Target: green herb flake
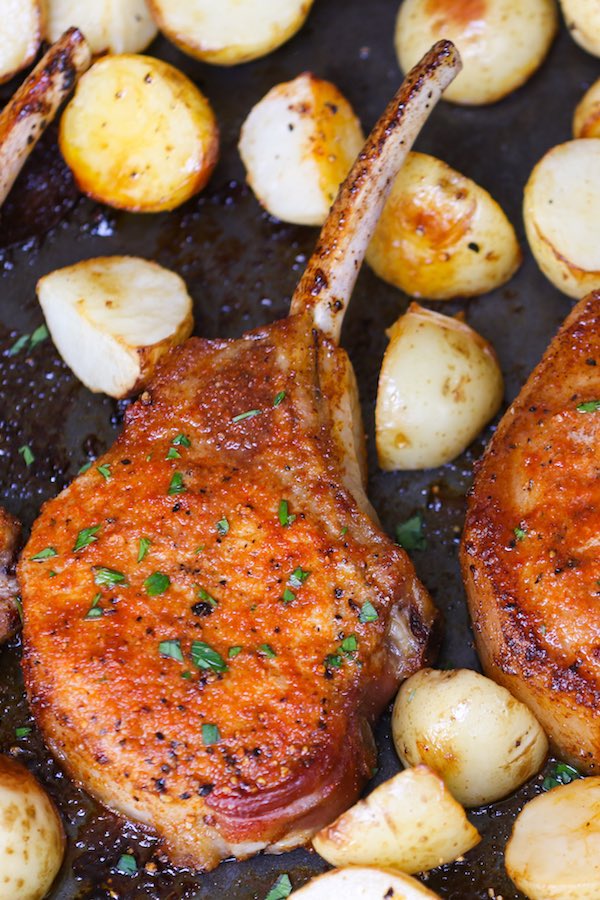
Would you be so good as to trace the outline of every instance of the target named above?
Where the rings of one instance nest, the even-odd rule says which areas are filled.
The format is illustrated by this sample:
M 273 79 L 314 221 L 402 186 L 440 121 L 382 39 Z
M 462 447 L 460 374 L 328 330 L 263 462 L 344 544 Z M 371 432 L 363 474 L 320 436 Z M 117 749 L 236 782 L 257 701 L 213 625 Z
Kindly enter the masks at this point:
M 206 723 L 202 725 L 202 738 L 204 746 L 209 746 L 220 741 L 221 737 L 218 725 Z
M 338 668 L 342 667 L 342 657 L 338 654 L 329 654 L 325 659 L 324 664 L 327 669 Z
M 344 526 L 341 530 L 340 534 L 340 538 L 344 538 L 348 532 L 348 526 Z
M 520 526 L 514 527 L 514 534 L 517 541 L 522 541 L 527 535 L 527 529 Z
M 174 495 L 186 492 L 186 488 L 183 482 L 183 473 L 176 471 L 173 475 L 170 482 L 168 490 L 168 495 Z
M 57 572 L 53 570 L 50 570 L 48 573 L 48 577 L 51 578 L 53 578 L 57 576 Z
M 139 545 L 138 549 L 137 560 L 138 563 L 142 562 L 148 552 L 152 542 L 149 538 L 143 537 L 139 541 Z
M 81 530 L 78 534 L 73 548 L 73 552 L 77 552 L 87 547 L 97 541 L 97 533 L 100 529 L 101 525 L 96 525 Z
M 200 545 L 194 550 L 194 554 L 197 555 L 201 554 L 204 550 L 204 545 Z
M 227 535 L 230 529 L 230 525 L 226 517 L 224 517 L 216 523 L 216 529 L 219 535 L 223 536 Z
M 31 557 L 31 561 L 43 561 L 58 555 L 57 551 L 54 547 L 48 546 Z
M 16 341 L 8 351 L 8 355 L 11 356 L 17 355 L 28 343 L 30 340 L 30 334 L 22 334 Z
M 600 400 L 590 400 L 592 401 L 583 402 L 577 405 L 576 409 L 580 412 L 585 413 L 593 412 L 600 410 Z
M 168 460 L 177 459 L 181 458 L 181 454 L 180 453 L 177 449 L 176 447 L 171 447 L 168 452 L 166 456 L 167 461 Z
M 295 594 L 290 588 L 286 587 L 282 595 L 282 600 L 285 604 L 289 604 L 295 600 L 296 596 Z
M 543 779 L 542 786 L 543 791 L 548 791 L 558 786 L 568 784 L 575 780 L 579 779 L 583 777 L 579 771 L 573 767 L 565 763 L 558 763 L 553 768 L 550 774 Z
M 32 727 L 28 726 L 15 727 L 15 737 L 18 739 L 25 737 L 32 732 Z
M 122 573 L 116 570 L 107 567 L 99 566 L 93 566 L 94 576 L 94 581 L 97 585 L 110 587 L 119 584 L 123 586 L 128 586 L 128 582 L 126 576 Z
M 35 460 L 35 457 L 30 447 L 26 445 L 24 445 L 18 449 L 18 453 L 22 456 L 26 466 L 30 467 Z
M 91 605 L 84 618 L 89 620 L 90 619 L 96 619 L 100 618 L 104 615 L 104 611 L 99 605 L 102 595 L 101 593 L 97 593 L 94 597 L 92 601 Z
M 39 327 L 35 329 L 31 336 L 29 349 L 32 351 L 41 343 L 49 337 L 49 333 L 47 328 L 45 324 L 39 325 Z
M 198 595 L 201 600 L 207 603 L 214 608 L 216 608 L 219 602 L 213 597 L 204 589 L 200 588 L 198 591 Z
M 189 438 L 183 433 L 179 433 L 171 442 L 173 446 L 183 446 L 187 448 L 191 447 L 191 442 Z
M 418 513 L 396 527 L 396 537 L 397 543 L 407 551 L 416 550 L 425 550 L 427 546 L 427 542 L 423 534 L 423 520 L 420 514 Z
M 183 662 L 184 659 L 179 638 L 161 641 L 159 644 L 159 652 L 162 657 L 174 659 L 179 662 Z
M 258 648 L 258 652 L 262 655 L 266 656 L 267 658 L 272 659 L 277 656 L 276 652 L 270 645 L 265 643 L 266 644 L 261 644 Z
M 232 423 L 236 423 L 248 419 L 253 418 L 263 413 L 261 409 L 253 409 L 237 415 L 232 418 Z
M 279 876 L 267 894 L 264 900 L 286 900 L 292 892 L 292 885 L 288 874 L 285 873 Z
M 362 606 L 359 615 L 359 621 L 362 623 L 370 623 L 376 621 L 378 618 L 378 614 L 376 610 L 371 602 L 367 600 Z
M 192 673 L 188 670 L 181 672 L 181 677 L 186 680 L 191 680 L 192 678 Z
M 156 596 L 164 594 L 170 586 L 171 582 L 169 576 L 160 572 L 153 572 L 144 582 L 144 587 L 148 596 Z
M 356 651 L 358 646 L 356 635 L 352 634 L 345 638 L 341 643 L 340 648 L 344 654 L 350 654 Z
M 229 659 L 233 659 L 237 657 L 242 651 L 242 646 L 233 646 L 229 648 L 228 653 L 228 657 Z
M 78 471 L 78 474 L 83 474 L 88 471 L 91 467 L 92 466 L 92 462 L 93 461 L 89 460 L 87 462 L 82 465 Z
M 212 670 L 218 672 L 226 672 L 228 667 L 225 661 L 219 652 L 215 650 L 208 644 L 202 641 L 192 641 L 191 651 L 192 659 L 195 666 L 204 670 Z
M 273 400 L 273 407 L 277 408 L 284 400 L 286 396 L 286 391 L 282 390 L 276 394 Z
M 24 620 L 23 614 L 23 610 L 21 597 L 17 595 L 13 596 L 13 600 L 17 608 L 17 611 L 22 624 Z
M 304 570 L 300 567 L 297 567 L 292 573 L 289 579 L 289 586 L 295 589 L 299 589 L 306 581 L 310 575 L 310 571 Z
M 137 863 L 135 858 L 132 854 L 126 853 L 121 855 L 116 865 L 116 871 L 126 875 L 134 875 L 137 873 L 138 869 Z
M 297 515 L 289 514 L 289 502 L 285 499 L 281 499 L 278 510 L 278 518 L 280 523 L 282 527 L 286 527 L 290 525 L 295 521 Z
M 111 478 L 111 473 L 110 466 L 105 464 L 96 467 L 96 471 L 107 481 Z

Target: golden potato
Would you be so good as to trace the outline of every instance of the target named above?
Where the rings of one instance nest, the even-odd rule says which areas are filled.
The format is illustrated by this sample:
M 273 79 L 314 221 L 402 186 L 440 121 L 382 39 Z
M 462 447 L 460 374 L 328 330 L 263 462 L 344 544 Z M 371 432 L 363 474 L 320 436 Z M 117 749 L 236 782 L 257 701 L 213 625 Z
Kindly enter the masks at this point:
M 149 0 L 153 14 L 160 28 L 169 39 L 185 53 L 209 63 L 224 65 L 232 65 L 249 61 L 270 53 L 288 40 L 302 27 L 314 0 L 224 0 Z
M 406 875 L 369 867 L 352 867 L 327 872 L 313 879 L 297 891 L 293 891 L 293 900 L 330 900 L 339 896 L 349 900 L 440 900 L 439 896 L 428 889 L 418 881 Z
M 275 86 L 251 111 L 243 124 L 240 137 L 239 150 L 247 172 L 247 180 L 259 201 L 269 213 L 281 220 L 297 224 L 318 225 L 323 224 L 340 186 L 365 142 L 362 128 L 350 105 L 336 86 L 305 72 L 292 81 Z
M 174 67 L 155 58 L 137 55 L 114 55 L 99 59 L 82 78 L 61 119 L 59 141 L 62 153 L 83 193 L 112 206 L 138 212 L 154 212 L 173 209 L 202 189 L 213 171 L 218 156 L 218 129 L 210 103 L 190 80 Z
M 573 298 L 581 298 L 591 291 L 600 287 L 600 220 L 597 213 L 600 208 L 600 139 L 589 138 L 567 142 L 551 149 L 535 166 L 525 187 L 523 212 L 526 232 L 531 250 L 541 270 L 558 289 Z
M 593 55 L 600 56 L 600 7 L 597 0 L 559 0 L 568 30 L 574 39 L 580 46 Z
M 600 138 L 600 78 L 587 90 L 576 108 L 573 120 L 573 137 L 577 139 L 580 138 Z
M 85 36 L 94 54 L 106 52 L 117 53 L 138 53 L 145 49 L 156 36 L 158 29 L 150 13 L 146 0 L 96 0 L 86 3 L 79 0 L 45 0 L 47 13 L 47 35 L 50 41 L 55 41 L 70 27 L 78 27 Z
M 44 24 L 43 9 L 40 0 L 0 0 L 0 18 L 2 25 L 0 32 L 0 84 L 8 81 L 20 71 L 32 63 L 40 46 Z
M 478 295 L 494 289 L 511 278 L 521 262 L 521 254 L 514 230 L 501 208 L 484 189 L 437 158 L 421 153 L 411 152 L 395 180 L 366 255 L 366 260 L 377 275 L 410 295 L 435 300 Z
M 519 87 L 531 76 L 544 60 L 558 27 L 558 18 L 554 0 L 420 0 L 403 0 L 398 13 L 395 38 L 397 55 L 401 67 L 406 73 L 433 43 L 443 38 L 452 40 L 459 50 L 463 63 L 463 71 L 445 92 L 444 98 L 460 104 L 477 105 L 496 102 Z

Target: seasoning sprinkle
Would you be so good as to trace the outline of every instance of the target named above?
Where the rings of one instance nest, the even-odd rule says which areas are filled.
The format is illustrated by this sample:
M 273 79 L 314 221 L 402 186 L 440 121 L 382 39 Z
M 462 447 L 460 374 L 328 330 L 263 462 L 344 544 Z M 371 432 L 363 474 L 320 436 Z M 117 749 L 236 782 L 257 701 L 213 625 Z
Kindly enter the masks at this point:
M 32 562 L 33 561 L 42 561 L 59 555 L 54 547 L 48 546 L 30 558 Z
M 367 600 L 363 604 L 360 611 L 359 616 L 359 621 L 362 623 L 368 623 L 376 621 L 378 618 L 378 614 L 376 610 L 371 602 Z
M 283 593 L 282 597 L 282 601 L 286 604 L 288 604 L 294 601 L 296 597 L 295 593 L 291 589 L 286 587 Z
M 286 527 L 292 524 L 296 520 L 296 515 L 290 514 L 289 511 L 289 504 L 287 499 L 281 499 L 278 510 L 278 518 L 280 523 L 282 527 Z
M 273 407 L 277 407 L 282 403 L 286 396 L 286 391 L 282 390 L 275 395 L 273 402 Z
M 222 536 L 227 535 L 230 529 L 230 525 L 226 517 L 224 517 L 216 523 L 216 529 L 218 533 Z
M 158 571 L 151 574 L 144 582 L 144 587 L 148 596 L 156 596 L 161 595 L 167 591 L 171 584 L 169 576 Z
M 270 659 L 274 659 L 277 655 L 276 652 L 270 645 L 265 643 L 266 644 L 261 644 L 258 648 L 258 652 Z
M 344 654 L 351 654 L 357 650 L 358 643 L 356 635 L 352 634 L 345 638 L 342 642 L 340 648 Z
M 237 415 L 232 418 L 232 423 L 235 423 L 258 416 L 263 413 L 261 409 L 253 409 Z
M 340 668 L 342 665 L 342 657 L 338 654 L 328 654 L 325 659 L 325 667 L 329 669 L 334 668 Z
M 181 454 L 180 453 L 177 449 L 176 447 L 170 447 L 170 448 L 166 456 L 167 461 L 168 460 L 181 458 Z
M 105 479 L 108 480 L 111 478 L 111 473 L 110 466 L 105 464 L 96 467 L 97 472 Z
M 592 412 L 600 410 L 600 400 L 592 400 L 578 404 L 576 408 L 578 412 L 587 413 Z
M 228 657 L 229 659 L 233 659 L 237 657 L 242 651 L 242 646 L 234 646 L 229 648 L 228 653 Z
M 179 433 L 172 441 L 172 445 L 177 446 L 183 446 L 187 448 L 191 447 L 191 442 L 189 438 L 183 433 Z
M 292 588 L 297 589 L 301 587 L 307 580 L 311 573 L 307 570 L 303 570 L 301 567 L 297 567 L 292 573 L 289 579 L 289 584 Z
M 527 529 L 520 526 L 514 527 L 514 534 L 517 541 L 522 541 L 527 535 Z
M 159 642 L 159 652 L 162 657 L 174 659 L 179 662 L 183 662 L 184 660 L 179 639 L 170 639 Z
M 95 525 L 81 530 L 78 534 L 73 548 L 73 552 L 77 552 L 97 541 L 97 533 L 100 529 L 101 525 Z
M 96 619 L 101 617 L 104 615 L 104 611 L 99 605 L 102 595 L 101 593 L 97 593 L 94 597 L 92 601 L 91 605 L 86 614 L 84 618 L 87 619 Z
M 78 474 L 83 474 L 88 471 L 91 467 L 92 466 L 92 462 L 93 461 L 89 460 L 81 466 L 78 471 Z
M 199 668 L 206 670 L 212 670 L 218 672 L 224 672 L 229 669 L 225 661 L 218 651 L 214 650 L 210 645 L 202 641 L 193 641 L 191 648 L 192 662 Z
M 202 739 L 205 746 L 209 746 L 218 742 L 221 738 L 220 732 L 218 726 L 212 723 L 204 723 L 202 726 Z
M 137 557 L 137 562 L 141 563 L 147 554 L 152 542 L 149 538 L 143 537 L 139 541 L 139 547 Z
M 176 471 L 173 475 L 170 482 L 168 490 L 168 495 L 174 495 L 186 492 L 186 488 L 183 482 L 183 473 Z
M 204 589 L 200 588 L 198 591 L 198 595 L 202 601 L 207 603 L 214 608 L 216 608 L 219 602 L 213 597 Z
M 35 457 L 30 447 L 25 445 L 18 449 L 18 453 L 22 455 L 24 462 L 27 467 L 31 466 L 34 461 L 35 461 Z
M 128 582 L 126 576 L 122 573 L 116 570 L 107 567 L 99 566 L 93 566 L 94 576 L 94 580 L 97 585 L 104 586 L 113 586 L 119 584 L 123 586 L 128 586 Z

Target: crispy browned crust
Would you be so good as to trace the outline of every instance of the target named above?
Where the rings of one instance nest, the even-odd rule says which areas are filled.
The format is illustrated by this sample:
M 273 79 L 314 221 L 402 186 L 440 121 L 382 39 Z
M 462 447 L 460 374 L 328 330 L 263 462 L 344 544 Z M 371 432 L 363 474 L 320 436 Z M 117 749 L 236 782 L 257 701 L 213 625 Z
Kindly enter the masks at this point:
M 581 412 L 576 408 L 587 401 L 600 400 L 600 292 L 595 292 L 575 306 L 520 394 L 502 420 L 480 464 L 469 502 L 462 547 L 462 566 L 478 650 L 487 673 L 532 707 L 560 754 L 588 772 L 597 772 L 600 762 L 600 411 Z
M 15 600 L 18 590 L 15 574 L 16 557 L 21 537 L 21 526 L 17 519 L 11 516 L 0 506 L 0 643 L 10 638 L 18 629 L 20 625 L 20 618 Z
M 19 569 L 25 615 L 24 673 L 33 710 L 45 737 L 71 773 L 106 804 L 157 829 L 175 862 L 208 869 L 226 855 L 246 856 L 264 847 L 286 848 L 300 844 L 357 797 L 376 761 L 370 725 L 393 695 L 399 680 L 422 665 L 435 613 L 405 553 L 377 529 L 344 485 L 344 450 L 336 440 L 330 411 L 344 382 L 345 354 L 306 326 L 308 318 L 296 316 L 232 342 L 192 339 L 169 354 L 147 392 L 128 412 L 124 434 L 98 464 L 111 466 L 108 481 L 94 467 L 42 509 Z M 192 640 L 206 641 L 228 662 L 223 674 L 196 669 L 189 655 Z M 128 586 L 100 587 L 94 583 L 94 566 L 107 566 L 126 574 Z M 154 571 L 168 574 L 171 586 L 160 596 L 148 597 L 143 583 Z M 159 641 L 179 639 L 185 662 L 160 657 Z M 297 567 L 311 573 L 287 604 L 282 598 Z M 80 529 L 100 525 L 95 541 L 78 552 L 72 551 Z M 211 747 L 203 744 L 202 724 L 217 724 L 221 739 Z M 360 609 L 368 599 L 379 613 L 376 622 L 360 622 Z M 191 446 L 175 445 L 181 458 L 165 458 L 180 432 L 189 438 Z M 168 495 L 173 473 L 180 471 L 186 492 Z M 98 591 L 104 616 L 91 620 L 85 618 Z M 51 545 L 58 555 L 43 563 L 30 558 Z M 344 653 L 339 646 L 351 634 L 357 637 L 357 652 Z M 291 525 L 279 523 L 280 501 L 288 500 Z M 136 562 L 141 537 L 153 541 L 145 558 Z M 407 631 L 400 656 L 394 622 Z M 219 603 L 198 606 L 200 588 Z M 225 517 L 230 530 L 221 535 L 216 524 Z M 235 422 L 235 417 L 253 409 L 261 413 Z M 228 660 L 228 649 L 243 646 L 238 656 Z

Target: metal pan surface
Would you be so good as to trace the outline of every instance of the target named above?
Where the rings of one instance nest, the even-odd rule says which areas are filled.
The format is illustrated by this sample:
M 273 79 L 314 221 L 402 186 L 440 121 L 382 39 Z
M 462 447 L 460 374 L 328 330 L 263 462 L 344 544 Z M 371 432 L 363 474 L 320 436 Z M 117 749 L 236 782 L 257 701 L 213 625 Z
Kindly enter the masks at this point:
M 236 147 L 240 126 L 251 107 L 275 84 L 308 69 L 334 82 L 350 100 L 368 131 L 401 81 L 392 41 L 397 4 L 388 0 L 318 0 L 301 32 L 284 47 L 262 60 L 230 69 L 212 67 L 187 58 L 161 38 L 147 52 L 172 62 L 192 77 L 213 103 L 222 131 L 222 158 L 205 192 L 177 211 L 153 216 L 135 216 L 105 208 L 79 195 L 56 149 L 56 132 L 53 128 L 35 152 L 3 210 L 0 225 L 0 502 L 30 526 L 42 503 L 68 484 L 83 463 L 108 448 L 120 428 L 124 406 L 85 390 L 60 360 L 50 341 L 12 356 L 9 351 L 21 333 L 31 333 L 43 320 L 35 295 L 36 280 L 48 271 L 88 257 L 121 253 L 145 256 L 181 273 L 195 302 L 196 333 L 209 337 L 230 337 L 286 314 L 290 297 L 316 239 L 317 230 L 281 224 L 262 211 L 246 186 Z M 542 277 L 526 248 L 520 211 L 523 187 L 535 162 L 552 146 L 569 138 L 572 112 L 583 91 L 600 75 L 599 62 L 576 46 L 564 26 L 544 65 L 528 84 L 502 102 L 486 108 L 461 108 L 441 102 L 417 143 L 417 149 L 437 155 L 487 188 L 503 207 L 516 228 L 526 254 L 524 265 L 507 287 L 472 301 L 429 305 L 448 314 L 464 311 L 469 323 L 495 344 L 505 377 L 507 404 L 516 394 L 572 305 Z M 328 866 L 314 854 L 302 849 L 282 856 L 226 864 L 206 876 L 173 870 L 157 856 L 157 841 L 102 809 L 66 779 L 46 751 L 36 730 L 16 740 L 15 727 L 33 725 L 23 693 L 19 667 L 19 638 L 0 651 L 0 749 L 24 761 L 41 779 L 56 800 L 69 833 L 68 855 L 51 897 L 55 900 L 122 898 L 182 898 L 247 900 L 264 898 L 278 875 L 287 871 L 295 888 Z M 370 447 L 370 496 L 388 532 L 417 512 L 423 516 L 427 548 L 412 554 L 418 572 L 446 617 L 446 627 L 439 665 L 477 667 L 457 561 L 457 550 L 473 463 L 482 454 L 490 429 L 457 461 L 441 469 L 418 473 L 383 473 L 377 470 L 373 437 L 373 415 L 378 371 L 386 343 L 385 330 L 405 309 L 409 298 L 380 281 L 366 267 L 360 275 L 342 336 L 357 373 Z M 484 839 L 465 859 L 430 873 L 426 883 L 448 900 L 516 899 L 520 896 L 504 873 L 502 856 L 513 818 L 526 799 L 542 790 L 539 778 L 509 799 L 470 814 Z M 389 715 L 378 726 L 379 782 L 400 769 L 391 743 Z M 140 870 L 132 877 L 114 871 L 121 852 L 133 852 Z M 19 449 L 30 446 L 36 461 L 27 468 Z M 3 86 L 1 97 L 7 100 L 11 86 Z

